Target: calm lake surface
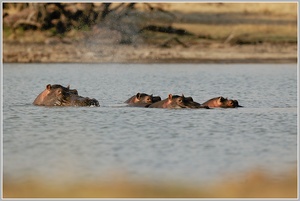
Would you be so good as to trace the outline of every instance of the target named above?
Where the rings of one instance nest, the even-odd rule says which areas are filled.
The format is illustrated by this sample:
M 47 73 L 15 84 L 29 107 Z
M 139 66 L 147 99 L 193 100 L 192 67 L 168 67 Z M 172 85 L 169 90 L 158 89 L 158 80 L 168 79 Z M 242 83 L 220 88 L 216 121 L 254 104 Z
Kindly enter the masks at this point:
M 157 64 L 153 65 L 129 64 L 3 64 L 3 174 L 18 181 L 31 176 L 51 179 L 55 178 L 75 180 L 82 179 L 111 179 L 121 175 L 129 178 L 162 181 L 174 180 L 196 182 L 208 182 L 230 175 L 236 176 L 258 167 L 273 173 L 281 173 L 296 165 L 297 156 L 297 65 L 287 64 L 274 65 L 240 64 L 229 65 L 221 64 Z M 159 95 L 165 100 L 169 93 L 188 96 L 192 96 L 195 101 L 202 103 L 213 97 L 222 96 L 238 100 L 244 108 L 230 109 L 164 109 L 127 107 L 123 102 L 138 92 Z M 59 84 L 76 88 L 81 96 L 95 98 L 100 102 L 101 107 L 44 107 L 31 105 L 37 95 L 44 90 L 47 84 Z

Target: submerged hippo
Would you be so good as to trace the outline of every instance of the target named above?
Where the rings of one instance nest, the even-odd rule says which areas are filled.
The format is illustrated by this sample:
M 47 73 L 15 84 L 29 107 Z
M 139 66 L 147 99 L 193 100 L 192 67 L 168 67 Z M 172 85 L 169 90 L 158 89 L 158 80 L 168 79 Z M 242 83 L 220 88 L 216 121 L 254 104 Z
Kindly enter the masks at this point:
M 147 95 L 149 94 L 143 93 L 137 93 L 137 94 L 133 96 L 124 102 L 126 103 L 130 106 L 139 107 L 146 107 L 153 103 L 160 101 L 161 101 L 161 97 L 159 96 Z
M 52 85 L 48 84 L 45 90 L 39 94 L 33 103 L 34 105 L 45 106 L 100 106 L 98 101 L 95 99 L 91 99 L 87 97 L 83 97 L 78 95 L 78 91 L 75 89 L 70 89 L 68 85 L 68 87 L 64 87 L 60 85 Z
M 193 101 L 192 97 L 184 97 L 183 93 L 182 96 L 169 94 L 167 98 L 161 101 L 154 103 L 149 106 L 149 108 L 167 108 L 171 109 L 180 108 L 208 108 L 206 109 L 210 108 L 206 106 L 202 106 L 202 105 L 198 103 Z
M 241 106 L 240 106 L 237 100 L 228 99 L 221 96 L 220 97 L 216 97 L 211 99 L 207 101 L 202 104 L 203 106 L 207 106 L 211 108 L 217 108 L 215 107 L 226 108 L 230 108 L 243 107 Z

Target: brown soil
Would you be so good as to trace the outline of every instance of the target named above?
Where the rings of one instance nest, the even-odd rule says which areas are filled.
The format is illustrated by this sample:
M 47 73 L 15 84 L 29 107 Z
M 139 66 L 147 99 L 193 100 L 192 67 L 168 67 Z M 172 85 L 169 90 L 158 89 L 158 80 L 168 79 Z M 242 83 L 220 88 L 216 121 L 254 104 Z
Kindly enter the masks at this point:
M 297 63 L 297 44 L 266 44 L 234 45 L 217 42 L 204 42 L 185 47 L 179 44 L 171 44 L 172 47 L 164 48 L 159 45 L 148 45 L 144 44 L 130 45 L 122 45 L 115 43 L 99 43 L 93 40 L 77 41 L 67 41 L 55 39 L 45 41 L 47 43 L 37 43 L 27 42 L 23 43 L 17 42 L 4 42 L 3 47 L 3 62 L 18 62 L 23 63 L 34 62 L 51 63 L 55 62 L 90 63 Z
M 43 62 L 50 63 L 54 62 L 115 63 L 297 63 L 297 5 L 293 3 L 261 3 L 257 4 L 245 3 L 192 3 L 150 4 L 156 8 L 162 9 L 172 14 L 172 19 L 163 12 L 143 12 L 148 4 L 136 4 L 140 17 L 124 18 L 122 22 L 117 23 L 106 30 L 100 24 L 90 28 L 89 31 L 77 31 L 73 30 L 65 35 L 63 39 L 51 36 L 51 32 L 17 30 L 13 31 L 4 27 L 3 38 L 3 62 Z M 194 34 L 194 36 L 185 36 L 148 31 L 128 37 L 135 37 L 130 44 L 120 44 L 122 38 L 120 28 L 128 26 L 128 20 L 134 20 L 135 29 L 151 25 L 167 27 L 171 24 L 175 28 L 183 29 Z M 5 13 L 13 14 L 20 12 L 12 5 Z M 139 22 L 140 18 L 145 20 Z

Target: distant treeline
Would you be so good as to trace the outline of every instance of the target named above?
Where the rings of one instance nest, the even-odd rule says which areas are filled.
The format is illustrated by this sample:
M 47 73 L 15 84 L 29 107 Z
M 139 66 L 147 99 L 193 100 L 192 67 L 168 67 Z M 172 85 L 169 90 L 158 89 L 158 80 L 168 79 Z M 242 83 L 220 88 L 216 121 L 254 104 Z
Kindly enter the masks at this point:
M 117 30 L 122 36 L 120 43 L 124 43 L 128 44 L 132 43 L 132 38 L 140 34 L 145 31 L 160 32 L 171 34 L 184 35 L 194 35 L 183 29 L 177 29 L 172 27 L 172 23 L 176 17 L 174 14 L 159 7 L 155 7 L 147 3 L 143 3 L 143 9 L 137 9 L 137 3 L 4 3 L 3 6 L 4 10 L 3 15 L 4 21 L 3 19 L 4 25 L 13 29 L 13 31 L 19 28 L 26 30 L 30 29 L 43 31 L 52 30 L 53 33 L 62 35 L 67 32 L 73 29 L 81 30 L 82 29 L 88 29 L 97 24 L 98 25 L 105 26 L 113 30 Z M 168 23 L 152 24 L 148 22 L 151 17 L 151 15 L 164 16 L 168 18 Z
M 63 33 L 68 31 L 73 28 L 79 29 L 85 26 L 89 27 L 94 24 L 104 19 L 106 15 L 110 12 L 111 3 L 103 3 L 99 5 L 92 3 L 3 3 L 4 13 L 4 24 L 15 29 L 19 27 L 23 27 L 25 29 L 37 29 L 44 30 L 55 29 L 57 33 Z M 9 10 L 14 10 L 17 12 L 10 14 Z M 129 7 L 128 5 L 124 7 Z

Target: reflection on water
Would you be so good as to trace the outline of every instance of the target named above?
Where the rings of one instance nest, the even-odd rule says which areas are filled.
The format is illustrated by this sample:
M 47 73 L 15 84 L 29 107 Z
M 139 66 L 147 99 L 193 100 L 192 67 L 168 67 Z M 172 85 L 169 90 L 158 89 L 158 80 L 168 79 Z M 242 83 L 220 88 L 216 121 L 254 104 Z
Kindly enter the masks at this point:
M 261 167 L 275 172 L 285 170 L 297 161 L 297 65 L 149 65 L 97 64 L 4 64 L 3 138 L 4 152 L 4 175 L 19 178 L 30 175 L 51 177 L 62 175 L 74 179 L 84 177 L 90 179 L 109 176 L 118 173 L 126 174 L 132 177 L 158 180 L 175 179 L 194 181 L 213 180 L 224 174 L 243 172 L 254 167 Z M 193 110 L 189 109 L 171 110 L 127 107 L 122 103 L 138 91 L 161 96 L 163 100 L 170 93 L 192 96 L 195 101 L 202 103 L 209 99 L 220 95 L 238 100 L 245 108 L 229 109 Z M 78 90 L 80 95 L 98 99 L 102 107 L 38 107 L 31 104 L 37 95 L 45 88 L 47 84 L 55 84 L 70 85 Z

